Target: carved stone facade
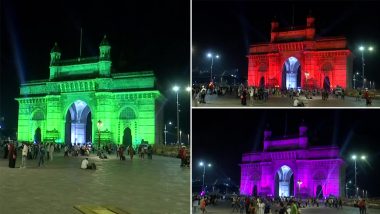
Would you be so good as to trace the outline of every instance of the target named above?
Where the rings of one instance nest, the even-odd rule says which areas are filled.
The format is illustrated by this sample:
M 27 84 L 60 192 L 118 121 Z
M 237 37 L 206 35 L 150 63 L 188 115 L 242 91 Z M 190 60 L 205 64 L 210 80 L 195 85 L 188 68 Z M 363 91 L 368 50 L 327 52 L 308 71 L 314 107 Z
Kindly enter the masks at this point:
M 155 77 L 153 71 L 119 73 L 111 74 L 110 46 L 104 39 L 99 47 L 101 57 L 84 58 L 76 60 L 60 60 L 61 53 L 56 43 L 51 53 L 50 79 L 28 82 L 20 86 L 20 97 L 15 99 L 19 102 L 18 135 L 18 141 L 36 141 L 37 129 L 40 134 L 40 141 L 54 141 L 58 143 L 85 143 L 86 139 L 91 139 L 93 143 L 98 143 L 100 133 L 100 143 L 122 143 L 127 128 L 134 145 L 140 144 L 142 139 L 151 144 L 161 141 L 162 119 L 162 111 L 158 111 L 162 98 L 161 94 L 155 87 Z M 91 136 L 84 137 L 78 135 L 86 135 L 86 130 L 91 130 Z M 98 131 L 97 122 L 102 121 L 102 127 Z M 86 127 L 89 123 L 92 127 Z
M 306 27 L 280 28 L 277 21 L 272 21 L 271 36 L 271 42 L 267 43 L 251 45 L 248 56 L 248 86 L 275 87 L 282 89 L 296 88 L 321 89 L 327 89 L 339 87 L 350 89 L 351 85 L 353 64 L 351 51 L 347 48 L 347 40 L 343 37 L 330 37 L 315 39 L 314 17 L 308 16 Z M 290 69 L 288 65 L 288 59 L 292 59 L 290 65 L 296 65 L 294 69 Z
M 345 174 L 344 162 L 339 154 L 339 148 L 331 146 L 319 147 L 309 147 L 306 133 L 307 127 L 301 124 L 299 136 L 279 139 L 272 138 L 270 129 L 264 132 L 264 151 L 247 153 L 243 154 L 241 168 L 241 174 L 240 193 L 244 195 L 279 196 L 322 197 L 331 195 L 338 196 L 344 196 L 345 192 L 344 186 Z

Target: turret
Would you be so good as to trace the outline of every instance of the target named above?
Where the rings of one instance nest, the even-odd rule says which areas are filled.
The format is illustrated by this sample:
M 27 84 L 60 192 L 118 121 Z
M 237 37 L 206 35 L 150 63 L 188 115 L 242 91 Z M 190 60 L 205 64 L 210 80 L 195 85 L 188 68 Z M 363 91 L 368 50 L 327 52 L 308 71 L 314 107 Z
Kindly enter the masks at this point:
M 59 61 L 60 61 L 61 56 L 61 52 L 59 47 L 58 46 L 57 42 L 55 42 L 54 46 L 51 51 L 50 54 L 51 58 L 50 63 L 50 79 L 53 79 L 57 77 L 58 73 L 58 66 L 57 66 Z
M 305 125 L 303 121 L 302 121 L 299 128 L 299 136 L 301 137 L 305 137 L 307 135 L 307 131 L 308 129 L 306 125 Z
M 105 77 L 106 77 L 110 76 L 111 68 L 111 58 L 110 51 L 111 47 L 107 39 L 106 35 L 105 35 L 99 46 L 99 52 L 100 50 L 99 59 L 99 75 Z
M 271 42 L 275 41 L 277 37 L 278 33 L 279 24 L 277 20 L 276 21 L 276 17 L 275 16 L 271 23 Z
M 99 56 L 100 60 L 105 60 L 110 61 L 110 52 L 111 46 L 110 46 L 108 41 L 106 37 L 106 35 L 104 35 L 104 37 L 99 46 L 100 55 Z
M 50 66 L 54 65 L 56 62 L 60 60 L 61 54 L 60 48 L 58 46 L 57 42 L 55 42 L 54 46 L 51 51 L 50 54 L 51 57 Z
M 268 124 L 264 131 L 264 140 L 269 140 L 267 139 L 271 138 L 272 134 L 272 132 L 269 127 L 269 126 Z
M 314 40 L 315 34 L 315 28 L 314 23 L 315 25 L 315 18 L 311 15 L 311 11 L 310 13 L 307 17 L 307 22 L 306 35 L 306 39 L 309 40 Z

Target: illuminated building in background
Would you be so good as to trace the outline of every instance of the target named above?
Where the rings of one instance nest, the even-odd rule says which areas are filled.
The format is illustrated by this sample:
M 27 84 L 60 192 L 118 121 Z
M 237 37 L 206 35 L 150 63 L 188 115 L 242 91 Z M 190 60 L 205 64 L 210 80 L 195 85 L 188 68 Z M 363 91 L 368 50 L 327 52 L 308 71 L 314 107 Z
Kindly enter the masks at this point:
M 263 152 L 253 152 L 243 154 L 241 166 L 241 174 L 240 193 L 243 195 L 253 195 L 281 197 L 293 196 L 300 197 L 313 197 L 322 198 L 331 195 L 345 197 L 345 167 L 344 162 L 340 156 L 338 147 L 331 146 L 309 147 L 307 133 L 307 127 L 302 124 L 299 128 L 299 136 L 279 138 L 273 138 L 270 130 L 264 130 L 264 147 Z
M 151 144 L 161 141 L 162 114 L 159 110 L 162 96 L 155 86 L 156 79 L 153 71 L 117 73 L 111 73 L 111 59 L 110 55 L 111 47 L 105 36 L 99 46 L 99 56 L 66 60 L 61 60 L 61 51 L 56 43 L 51 51 L 50 76 L 47 80 L 30 81 L 20 86 L 20 97 L 15 99 L 19 102 L 18 131 L 18 141 L 37 142 L 53 141 L 59 143 L 81 143 L 92 142 L 98 146 L 99 136 L 101 144 L 110 143 L 129 145 L 139 144 L 143 140 Z M 97 121 L 101 121 L 102 127 L 98 130 Z
M 347 88 L 351 87 L 353 63 L 351 51 L 347 48 L 347 41 L 345 37 L 328 37 L 316 38 L 315 32 L 314 17 L 309 15 L 307 18 L 307 26 L 284 28 L 280 28 L 277 21 L 273 20 L 271 24 L 271 39 L 269 43 L 256 44 L 250 45 L 248 56 L 248 86 L 276 88 L 283 89 L 297 88 L 318 89 L 329 89 L 338 87 Z

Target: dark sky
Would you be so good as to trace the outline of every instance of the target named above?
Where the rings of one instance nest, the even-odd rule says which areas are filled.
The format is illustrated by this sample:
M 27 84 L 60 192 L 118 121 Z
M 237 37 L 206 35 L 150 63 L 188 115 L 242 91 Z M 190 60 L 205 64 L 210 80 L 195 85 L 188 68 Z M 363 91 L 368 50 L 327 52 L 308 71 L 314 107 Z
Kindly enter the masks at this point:
M 275 15 L 280 24 L 280 27 L 290 27 L 292 24 L 293 4 L 294 6 L 294 26 L 302 26 L 306 25 L 306 18 L 310 10 L 315 18 L 316 32 L 317 38 L 329 36 L 346 36 L 348 40 L 350 49 L 356 56 L 354 60 L 354 71 L 361 71 L 361 56 L 358 50 L 358 46 L 362 44 L 367 45 L 373 45 L 377 51 L 365 55 L 366 66 L 365 69 L 365 74 L 367 78 L 380 84 L 380 75 L 377 68 L 380 67 L 379 54 L 380 47 L 379 43 L 380 33 L 380 15 L 378 9 L 380 6 L 380 1 L 209 1 L 205 1 L 193 0 L 193 70 L 209 70 L 210 64 L 210 60 L 206 58 L 206 52 L 211 51 L 221 54 L 221 58 L 215 62 L 213 73 L 217 75 L 226 70 L 237 69 L 241 72 L 243 76 L 247 76 L 247 61 L 246 56 L 248 51 L 249 45 L 256 43 L 269 42 L 270 38 L 270 23 Z
M 4 115 L 8 128 L 15 128 L 17 124 L 17 112 L 18 106 L 14 98 L 18 96 L 20 83 L 26 81 L 49 78 L 50 51 L 53 46 L 54 42 L 58 42 L 62 52 L 62 59 L 73 59 L 79 56 L 80 27 L 83 27 L 83 44 L 82 57 L 98 56 L 98 47 L 105 33 L 111 45 L 111 54 L 114 72 L 154 70 L 158 79 L 158 87 L 168 100 L 165 107 L 166 121 L 175 121 L 176 117 L 175 112 L 176 105 L 175 94 L 172 90 L 172 86 L 177 83 L 185 89 L 189 82 L 190 36 L 189 1 L 142 1 L 138 0 L 118 1 L 79 1 L 75 0 L 59 1 L 27 1 L 1 0 L 1 60 L 0 115 Z M 184 92 L 180 92 L 180 102 L 182 106 L 181 119 L 181 129 L 189 131 L 189 96 Z
M 298 110 L 274 109 L 269 110 L 259 109 L 252 110 L 234 109 L 223 109 L 205 110 L 193 109 L 193 116 L 193 179 L 199 179 L 204 169 L 197 165 L 202 160 L 214 164 L 206 173 L 206 183 L 212 182 L 219 178 L 225 178 L 230 177 L 238 186 L 240 182 L 240 166 L 242 154 L 251 151 L 263 151 L 263 130 L 269 124 L 272 130 L 272 136 L 280 136 L 298 134 L 298 127 L 303 119 L 308 128 L 309 146 L 334 145 L 341 147 L 341 154 L 347 165 L 346 176 L 354 182 L 354 164 L 350 158 L 353 153 L 359 155 L 364 154 L 368 156 L 368 163 L 358 162 L 358 187 L 368 189 L 368 194 L 372 196 L 380 196 L 380 171 L 380 145 L 378 135 L 379 131 L 377 123 L 380 119 L 379 110 L 347 109 L 336 110 L 332 109 L 320 109 Z

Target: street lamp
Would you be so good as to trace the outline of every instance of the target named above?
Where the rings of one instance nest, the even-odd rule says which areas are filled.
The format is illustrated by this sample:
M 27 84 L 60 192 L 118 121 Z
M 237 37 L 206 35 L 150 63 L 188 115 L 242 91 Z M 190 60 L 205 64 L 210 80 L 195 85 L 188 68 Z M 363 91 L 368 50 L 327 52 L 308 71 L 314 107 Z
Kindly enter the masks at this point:
M 217 54 L 215 55 L 211 53 L 208 53 L 207 56 L 209 58 L 211 58 L 211 63 L 210 74 L 211 84 L 213 81 L 212 71 L 213 69 L 213 64 L 214 58 L 219 59 L 219 55 Z
M 100 131 L 103 125 L 102 121 L 100 120 L 99 119 L 97 123 L 98 133 L 98 153 L 100 150 L 100 136 L 101 132 Z
M 365 88 L 365 80 L 366 82 L 365 75 L 365 64 L 364 55 L 364 51 L 366 51 L 366 49 L 370 52 L 371 52 L 375 49 L 371 46 L 370 46 L 367 48 L 363 47 L 365 46 L 360 46 L 359 49 L 361 53 L 362 57 L 362 72 L 363 84 L 363 88 Z
M 355 176 L 355 184 L 356 192 L 356 196 L 358 196 L 358 192 L 357 181 L 357 157 L 356 155 L 352 155 L 352 159 L 354 160 L 355 168 L 355 174 L 354 172 Z M 366 160 L 366 156 L 362 155 L 361 158 L 361 160 Z
M 180 86 L 174 86 L 173 89 L 174 92 L 175 90 L 176 94 L 177 101 L 176 105 L 177 103 L 177 108 L 176 112 L 177 114 L 176 113 L 177 119 L 177 144 L 179 144 L 180 133 L 179 130 L 179 106 L 178 93 L 180 88 L 178 87 Z
M 180 133 L 179 144 L 181 144 L 182 131 L 180 129 Z
M 300 180 L 298 180 L 297 183 L 299 187 L 298 193 L 300 198 L 300 186 L 303 182 Z
M 199 166 L 203 167 L 203 180 L 202 187 L 202 191 L 205 191 L 204 184 L 205 176 L 205 172 L 206 164 L 204 162 L 200 162 L 199 165 Z M 206 165 L 209 167 L 213 166 L 209 163 Z
M 166 123 L 165 122 L 164 131 L 164 138 L 165 136 L 164 143 L 166 147 L 167 144 L 167 132 L 168 132 L 166 127 Z

